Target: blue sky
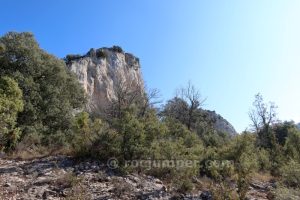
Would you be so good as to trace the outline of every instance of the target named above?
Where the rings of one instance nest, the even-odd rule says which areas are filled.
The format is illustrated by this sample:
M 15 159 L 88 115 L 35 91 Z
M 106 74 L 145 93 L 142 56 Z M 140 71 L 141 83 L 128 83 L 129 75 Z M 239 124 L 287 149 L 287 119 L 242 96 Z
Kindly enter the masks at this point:
M 1 5 L 0 20 L 0 34 L 2 35 L 9 31 L 28 31 L 33 32 L 42 48 L 59 57 L 72 53 L 85 53 L 91 48 L 118 45 L 140 58 L 145 81 L 148 87 L 160 89 L 164 101 L 174 96 L 175 89 L 186 84 L 190 80 L 201 92 L 203 96 L 208 98 L 203 108 L 215 110 L 231 122 L 238 131 L 244 130 L 250 123 L 248 112 L 254 99 L 254 95 L 259 92 L 268 100 L 274 101 L 278 106 L 279 119 L 300 122 L 300 94 L 299 90 L 300 82 L 300 1 L 296 0 L 280 1 L 274 0 L 224 1 L 190 0 L 186 1 L 180 0 L 129 0 L 125 1 L 77 0 L 28 0 L 24 1 L 12 0 L 0 0 Z

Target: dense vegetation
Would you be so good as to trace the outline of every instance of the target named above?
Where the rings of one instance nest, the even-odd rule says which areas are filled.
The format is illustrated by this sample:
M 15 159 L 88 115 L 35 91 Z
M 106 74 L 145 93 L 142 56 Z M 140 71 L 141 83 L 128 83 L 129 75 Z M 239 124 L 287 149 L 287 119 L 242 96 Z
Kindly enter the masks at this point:
M 162 178 L 181 192 L 185 192 L 199 186 L 198 179 L 208 177 L 210 189 L 215 199 L 244 199 L 253 174 L 258 173 L 270 174 L 280 181 L 274 197 L 280 199 L 282 194 L 291 195 L 300 189 L 300 133 L 293 122 L 279 122 L 276 117 L 276 105 L 265 103 L 261 95 L 256 95 L 253 107 L 249 114 L 250 118 L 253 123 L 253 130 L 236 136 L 231 136 L 225 133 L 216 132 L 210 121 L 206 119 L 200 109 L 203 102 L 199 92 L 190 84 L 185 88 L 178 90 L 178 94 L 160 109 L 155 108 L 153 99 L 155 92 L 140 94 L 135 89 L 130 90 L 119 88 L 117 99 L 112 102 L 103 116 L 91 116 L 82 109 L 85 102 L 84 93 L 75 77 L 67 70 L 64 62 L 40 49 L 32 34 L 28 33 L 9 33 L 0 38 L 0 150 L 12 153 L 33 149 L 39 153 L 48 149 L 63 149 L 65 153 L 70 153 L 82 158 L 92 158 L 106 161 L 112 158 L 116 158 L 120 164 L 118 170 L 122 172 L 139 171 Z M 170 166 L 158 167 L 141 166 L 135 167 L 126 165 L 127 160 L 171 160 L 198 161 L 189 167 L 174 167 Z M 231 187 L 232 182 L 236 184 L 237 190 Z
M 17 127 L 21 133 L 15 134 L 22 140 L 37 140 L 33 143 L 46 145 L 58 139 L 64 140 L 64 136 L 68 134 L 72 127 L 72 113 L 83 106 L 85 100 L 83 90 L 74 76 L 66 70 L 65 63 L 61 60 L 43 51 L 30 33 L 17 33 L 11 32 L 0 38 L 0 64 L 1 86 L 3 91 L 11 91 L 7 95 L 1 92 L 1 108 L 8 108 L 7 105 L 11 105 L 10 116 L 10 122 L 6 122 L 7 114 L 5 109 L 1 109 L 1 120 L 10 124 L 10 129 Z M 3 147 L 7 150 L 16 144 L 8 144 Z M 4 133 L 2 131 L 0 135 L 9 135 Z M 15 130 L 6 130 L 10 132 Z

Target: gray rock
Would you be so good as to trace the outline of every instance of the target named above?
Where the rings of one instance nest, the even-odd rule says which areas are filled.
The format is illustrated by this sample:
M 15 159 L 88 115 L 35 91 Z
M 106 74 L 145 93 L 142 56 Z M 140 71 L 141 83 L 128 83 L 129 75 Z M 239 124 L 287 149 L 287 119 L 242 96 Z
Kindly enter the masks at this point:
M 201 193 L 200 198 L 203 200 L 212 200 L 213 199 L 212 194 L 212 193 L 208 191 L 205 191 Z
M 213 124 L 214 129 L 220 132 L 223 132 L 228 133 L 232 136 L 237 135 L 237 133 L 234 127 L 224 118 L 220 115 L 215 112 L 216 111 L 205 110 L 201 110 L 203 114 L 206 118 L 206 120 Z
M 5 187 L 11 187 L 11 184 L 10 183 L 6 183 L 2 186 Z

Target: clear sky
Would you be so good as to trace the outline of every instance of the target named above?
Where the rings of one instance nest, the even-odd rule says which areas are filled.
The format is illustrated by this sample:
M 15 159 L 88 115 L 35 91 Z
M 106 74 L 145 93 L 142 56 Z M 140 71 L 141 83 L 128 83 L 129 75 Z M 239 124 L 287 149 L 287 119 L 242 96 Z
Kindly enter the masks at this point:
M 190 80 L 195 86 L 199 88 L 203 96 L 208 98 L 204 108 L 214 110 L 230 121 L 238 131 L 244 130 L 249 124 L 248 112 L 254 99 L 254 95 L 259 92 L 268 100 L 274 101 L 278 106 L 279 119 L 300 121 L 300 10 L 300 0 L 250 0 L 246 1 L 220 0 L 131 0 L 123 1 L 111 0 L 107 1 L 99 0 L 0 0 L 1 9 L 0 16 L 0 34 L 2 35 L 9 31 L 28 31 L 33 32 L 42 48 L 59 57 L 72 53 L 85 53 L 91 48 L 118 45 L 140 58 L 145 81 L 150 88 L 156 88 L 160 90 L 164 100 L 171 98 L 174 94 L 175 89 L 186 84 Z

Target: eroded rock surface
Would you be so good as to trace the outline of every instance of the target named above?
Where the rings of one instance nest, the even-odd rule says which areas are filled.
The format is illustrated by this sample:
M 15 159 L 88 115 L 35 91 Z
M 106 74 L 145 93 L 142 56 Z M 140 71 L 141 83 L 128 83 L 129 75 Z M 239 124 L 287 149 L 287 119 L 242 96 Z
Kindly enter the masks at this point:
M 100 112 L 107 104 L 109 102 L 116 98 L 116 94 L 119 89 L 128 90 L 139 90 L 142 94 L 145 86 L 142 78 L 139 59 L 132 54 L 123 52 L 121 49 L 107 48 L 101 48 L 99 49 L 91 49 L 85 56 L 77 57 L 67 61 L 67 65 L 68 69 L 76 74 L 86 93 L 88 98 L 87 109 L 91 112 Z

